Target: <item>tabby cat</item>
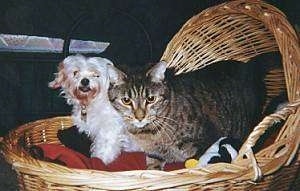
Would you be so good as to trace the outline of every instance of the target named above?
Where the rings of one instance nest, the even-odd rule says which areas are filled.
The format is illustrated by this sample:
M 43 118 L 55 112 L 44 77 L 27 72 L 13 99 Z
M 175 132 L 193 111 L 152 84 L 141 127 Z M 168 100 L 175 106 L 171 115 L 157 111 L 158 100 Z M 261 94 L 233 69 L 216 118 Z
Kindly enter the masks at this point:
M 259 75 L 257 65 L 249 63 L 245 64 L 240 62 L 232 61 L 224 61 L 214 64 L 203 69 L 185 74 L 175 75 L 172 70 L 166 68 L 166 63 L 162 61 L 156 64 L 146 72 L 137 72 L 129 77 L 119 70 L 115 68 L 115 77 L 109 90 L 109 98 L 115 108 L 123 118 L 127 125 L 129 134 L 136 143 L 151 157 L 164 162 L 175 162 L 184 161 L 189 158 L 194 157 L 199 158 L 204 151 L 218 139 L 225 136 L 237 139 L 244 140 L 251 129 L 259 121 L 262 111 L 262 104 L 264 100 L 265 94 L 262 84 L 262 75 Z

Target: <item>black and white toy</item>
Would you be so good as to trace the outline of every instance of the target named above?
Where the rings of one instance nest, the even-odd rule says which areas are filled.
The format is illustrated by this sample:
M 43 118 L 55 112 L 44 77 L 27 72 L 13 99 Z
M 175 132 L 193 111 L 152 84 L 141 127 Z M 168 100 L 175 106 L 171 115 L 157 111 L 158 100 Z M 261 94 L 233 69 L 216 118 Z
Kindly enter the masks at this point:
M 197 166 L 198 167 L 204 167 L 209 164 L 221 162 L 230 163 L 236 158 L 238 154 L 238 150 L 239 150 L 241 146 L 241 142 L 238 140 L 233 138 L 225 137 L 221 137 L 221 138 L 208 148 L 205 152 L 199 159 Z

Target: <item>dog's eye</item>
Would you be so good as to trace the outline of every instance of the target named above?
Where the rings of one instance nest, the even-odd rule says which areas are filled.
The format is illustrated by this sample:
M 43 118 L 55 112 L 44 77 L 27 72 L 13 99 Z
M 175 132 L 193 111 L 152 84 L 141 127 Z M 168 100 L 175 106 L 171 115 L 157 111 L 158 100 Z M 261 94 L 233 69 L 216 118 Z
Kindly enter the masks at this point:
M 146 102 L 149 104 L 154 103 L 156 99 L 156 97 L 154 96 L 149 96 L 146 98 Z
M 99 78 L 100 76 L 100 74 L 96 73 L 95 74 L 94 72 L 93 77 Z
M 78 71 L 74 71 L 73 74 L 73 76 L 76 76 L 78 73 Z
M 130 105 L 132 103 L 131 99 L 127 97 L 123 97 L 121 100 L 124 105 Z

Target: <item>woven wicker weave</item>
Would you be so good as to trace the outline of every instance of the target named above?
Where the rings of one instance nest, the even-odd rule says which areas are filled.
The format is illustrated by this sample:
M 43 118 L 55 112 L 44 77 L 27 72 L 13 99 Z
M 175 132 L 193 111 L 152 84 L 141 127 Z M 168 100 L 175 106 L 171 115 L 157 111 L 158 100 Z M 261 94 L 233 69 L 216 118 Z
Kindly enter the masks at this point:
M 270 98 L 286 88 L 288 93 L 289 104 L 281 110 L 264 118 L 254 129 L 242 147 L 236 160 L 231 164 L 222 163 L 214 164 L 202 169 L 185 169 L 169 172 L 146 170 L 142 171 L 110 172 L 72 169 L 59 165 L 34 159 L 25 152 L 24 146 L 36 145 L 42 143 L 59 143 L 56 134 L 59 129 L 67 128 L 72 125 L 71 118 L 67 116 L 40 120 L 23 125 L 12 131 L 2 140 L 1 147 L 2 154 L 8 162 L 12 164 L 18 175 L 19 186 L 20 190 L 126 190 L 134 189 L 139 190 L 225 190 L 287 190 L 294 184 L 299 186 L 299 182 L 295 181 L 300 164 L 300 158 L 298 154 L 298 149 L 300 138 L 300 78 L 300 56 L 299 39 L 282 12 L 272 6 L 257 0 L 236 0 L 210 8 L 191 18 L 172 39 L 168 45 L 161 59 L 166 61 L 180 73 L 202 68 L 217 61 L 227 59 L 246 61 L 259 54 L 278 50 L 281 52 L 284 71 L 270 71 L 266 81 Z M 259 138 L 271 125 L 280 120 L 285 120 L 285 124 L 281 128 L 274 143 L 254 154 L 251 149 L 256 143 Z

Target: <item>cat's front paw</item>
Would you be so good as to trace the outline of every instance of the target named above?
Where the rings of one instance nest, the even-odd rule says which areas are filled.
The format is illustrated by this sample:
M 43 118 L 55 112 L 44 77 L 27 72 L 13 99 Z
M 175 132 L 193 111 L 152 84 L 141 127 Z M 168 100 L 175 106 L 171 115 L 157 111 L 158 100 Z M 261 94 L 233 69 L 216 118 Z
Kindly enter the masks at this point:
M 164 161 L 158 159 L 152 158 L 147 156 L 146 158 L 146 162 L 147 170 L 163 170 L 165 163 Z

